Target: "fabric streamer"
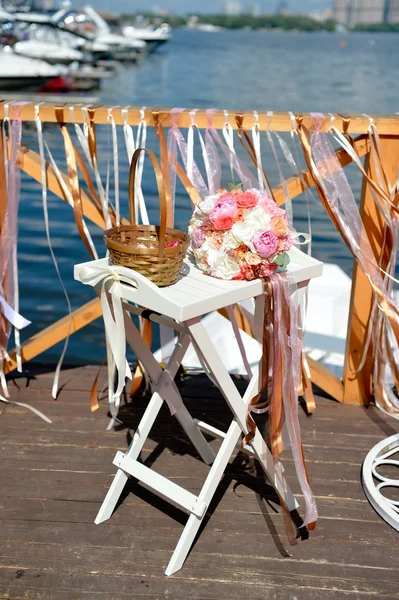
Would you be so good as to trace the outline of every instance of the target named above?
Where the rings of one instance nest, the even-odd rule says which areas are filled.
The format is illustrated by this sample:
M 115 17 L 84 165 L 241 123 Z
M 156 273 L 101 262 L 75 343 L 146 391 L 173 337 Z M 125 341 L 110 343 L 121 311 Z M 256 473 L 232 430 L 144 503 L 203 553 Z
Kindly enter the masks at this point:
M 308 166 L 313 178 L 321 201 L 335 226 L 369 281 L 373 291 L 375 305 L 372 309 L 369 341 L 373 346 L 375 356 L 374 367 L 374 390 L 375 400 L 378 407 L 398 418 L 399 414 L 399 400 L 387 384 L 387 366 L 391 371 L 399 393 L 399 375 L 391 345 L 392 341 L 397 352 L 399 341 L 399 308 L 393 301 L 391 295 L 393 281 L 397 281 L 392 275 L 395 264 L 396 244 L 398 228 L 396 207 L 399 199 L 392 186 L 390 190 L 382 188 L 368 176 L 350 141 L 333 127 L 334 136 L 346 150 L 366 179 L 385 220 L 385 238 L 383 250 L 378 262 L 374 255 L 369 237 L 363 226 L 359 210 L 343 169 L 326 134 L 321 131 L 325 116 L 317 113 L 312 115 L 314 130 L 312 137 L 303 125 L 301 118 L 297 116 L 298 132 Z M 381 175 L 384 166 L 380 163 Z
M 2 133 L 0 143 L 0 378 L 4 396 L 0 394 L 0 402 L 16 405 L 28 409 L 48 423 L 53 422 L 40 411 L 30 405 L 9 399 L 7 385 L 4 373 L 4 360 L 8 358 L 7 344 L 13 326 L 16 346 L 17 368 L 22 371 L 19 330 L 32 323 L 19 314 L 18 271 L 17 259 L 18 211 L 20 192 L 20 174 L 18 162 L 22 136 L 22 126 L 20 115 L 23 106 L 27 102 L 15 102 L 10 105 L 13 116 L 11 127 L 9 131 L 9 149 L 10 159 L 8 160 L 7 146 L 6 123 L 9 124 L 8 105 L 4 105 L 5 118 L 2 124 Z
M 235 175 L 232 158 L 232 155 L 236 154 L 234 146 L 234 131 L 231 125 L 228 120 L 229 116 L 227 110 L 224 110 L 224 114 L 225 120 L 222 131 L 225 141 L 231 153 L 230 161 L 229 162 L 231 176 L 232 180 L 233 185 L 235 180 Z
M 108 109 L 108 121 L 111 125 L 112 131 L 113 153 L 114 177 L 114 196 L 116 219 L 116 226 L 120 226 L 120 213 L 119 190 L 119 165 L 118 150 L 117 131 L 115 121 L 112 113 L 113 109 L 118 107 L 115 107 Z
M 130 165 L 135 150 L 140 147 L 145 147 L 146 141 L 146 123 L 144 119 L 144 106 L 141 110 L 141 119 L 137 131 L 136 141 L 135 141 L 132 127 L 128 123 L 128 107 L 124 107 L 121 112 L 124 123 L 123 127 L 125 142 L 129 164 Z M 135 210 L 137 215 L 139 215 L 143 224 L 149 224 L 149 220 L 147 211 L 141 187 L 145 153 L 141 153 L 138 166 L 136 180 L 135 179 L 136 188 L 135 199 L 136 203 Z
M 300 325 L 299 314 L 300 308 L 296 307 L 292 298 L 296 286 L 286 275 L 276 274 L 265 282 L 265 307 L 263 341 L 263 351 L 260 393 L 249 402 L 247 417 L 249 433 L 244 437 L 243 447 L 253 438 L 256 425 L 250 413 L 260 414 L 270 410 L 271 445 L 274 461 L 277 466 L 283 447 L 283 430 L 286 430 L 287 444 L 291 449 L 299 483 L 305 500 L 306 512 L 304 524 L 309 531 L 314 529 L 317 518 L 317 509 L 308 479 L 301 440 L 298 417 L 298 387 L 302 366 L 303 333 Z M 258 188 L 260 184 L 235 152 L 232 138 L 228 136 L 225 144 L 212 124 L 213 110 L 208 110 L 208 127 L 201 145 L 208 181 L 209 193 L 220 188 L 221 166 L 217 148 L 220 148 L 245 189 Z M 260 162 L 260 141 L 257 137 L 258 131 L 254 126 L 254 144 L 246 134 L 242 139 L 249 140 L 248 147 L 258 174 L 267 189 L 268 183 Z M 232 308 L 228 307 L 228 311 L 244 362 L 250 376 L 250 369 Z M 287 533 L 291 544 L 296 544 L 296 532 L 286 506 L 281 498 Z M 262 395 L 268 389 L 268 397 L 266 401 L 262 401 Z M 191 134 L 189 147 L 193 139 Z M 200 142 L 203 137 L 199 134 Z
M 199 193 L 199 189 L 207 191 L 206 187 L 198 168 L 193 159 L 193 138 L 191 135 L 191 147 L 189 148 L 178 126 L 178 117 L 184 109 L 178 108 L 171 109 L 172 126 L 169 130 L 167 143 L 171 188 L 173 215 L 174 217 L 175 203 L 176 179 L 178 175 L 192 202 L 192 207 L 204 197 Z M 182 158 L 185 170 L 183 169 L 178 161 L 177 151 L 178 149 Z M 190 161 L 191 179 L 188 175 L 188 155 L 190 151 Z M 194 184 L 193 180 L 195 174 Z
M 93 241 L 86 225 L 84 221 L 83 214 L 80 189 L 78 175 L 76 157 L 73 144 L 64 120 L 64 111 L 63 107 L 55 107 L 56 118 L 60 126 L 64 141 L 67 166 L 69 178 L 75 221 L 81 238 L 93 259 L 97 258 L 97 254 L 95 250 Z
M 195 115 L 198 109 L 193 109 L 190 113 L 191 123 L 188 130 L 187 141 L 187 159 L 185 166 L 188 178 L 192 183 L 200 196 L 203 200 L 209 193 L 209 189 L 205 183 L 200 171 L 194 160 L 194 133 L 196 129 L 201 140 L 201 134 L 195 123 Z M 203 147 L 203 139 L 201 145 Z
M 84 129 L 84 143 L 80 136 L 78 137 L 87 149 L 87 156 L 95 177 L 98 194 L 100 198 L 106 228 L 111 228 L 112 225 L 110 212 L 109 201 L 102 184 L 98 165 L 96 140 L 95 117 L 95 107 L 82 107 L 82 112 L 85 118 Z M 80 129 L 76 124 L 75 126 L 76 132 Z
M 62 365 L 67 349 L 72 326 L 72 310 L 68 294 L 64 284 L 59 270 L 58 263 L 53 250 L 51 240 L 49 221 L 47 198 L 47 188 L 46 165 L 44 150 L 44 142 L 42 126 L 39 111 L 39 105 L 35 105 L 35 117 L 38 139 L 39 151 L 41 167 L 41 176 L 43 209 L 46 235 L 50 253 L 51 254 L 55 269 L 59 280 L 68 306 L 69 320 L 68 333 L 65 340 L 63 349 L 58 363 L 56 368 L 52 390 L 52 395 L 55 400 L 58 394 L 59 378 Z
M 116 415 L 120 402 L 120 397 L 124 387 L 126 378 L 132 379 L 131 371 L 126 359 L 126 340 L 124 318 L 124 313 L 122 305 L 120 283 L 124 281 L 130 285 L 134 284 L 132 279 L 119 274 L 115 267 L 109 267 L 109 274 L 104 276 L 104 270 L 94 266 L 88 266 L 82 271 L 81 278 L 83 284 L 90 285 L 96 285 L 101 282 L 101 301 L 107 342 L 118 376 L 117 388 L 113 392 L 113 375 L 110 379 L 111 384 L 108 389 L 112 390 L 110 398 L 111 407 Z M 112 368 L 108 371 L 112 373 Z M 110 301 L 107 299 L 109 294 Z
M 18 159 L 21 146 L 22 132 L 21 111 L 26 102 L 16 102 L 10 104 L 12 115 L 12 123 L 9 129 L 9 158 L 8 160 L 6 125 L 10 123 L 8 116 L 8 104 L 5 108 L 6 118 L 2 126 L 2 132 L 0 154 L 0 289 L 0 380 L 4 395 L 9 396 L 4 371 L 4 360 L 8 359 L 7 346 L 13 327 L 16 347 L 17 366 L 18 371 L 22 372 L 22 364 L 19 331 L 31 323 L 19 314 L 19 296 L 17 250 L 18 232 L 18 214 L 21 180 Z
M 263 347 L 260 386 L 260 392 L 249 402 L 247 416 L 248 433 L 241 442 L 243 447 L 254 438 L 256 426 L 251 413 L 259 414 L 269 412 L 270 445 L 275 464 L 279 464 L 280 456 L 284 449 L 283 435 L 285 431 L 287 440 L 286 444 L 291 450 L 298 480 L 304 498 L 306 512 L 303 525 L 310 531 L 314 529 L 318 517 L 316 503 L 310 487 L 303 451 L 298 416 L 298 384 L 301 368 L 303 341 L 303 332 L 300 326 L 299 314 L 300 308 L 296 306 L 292 298 L 296 286 L 285 273 L 275 273 L 265 281 L 263 333 Z M 287 507 L 280 497 L 287 534 L 291 545 L 296 544 L 296 534 Z M 267 392 L 267 399 L 263 400 L 264 393 Z

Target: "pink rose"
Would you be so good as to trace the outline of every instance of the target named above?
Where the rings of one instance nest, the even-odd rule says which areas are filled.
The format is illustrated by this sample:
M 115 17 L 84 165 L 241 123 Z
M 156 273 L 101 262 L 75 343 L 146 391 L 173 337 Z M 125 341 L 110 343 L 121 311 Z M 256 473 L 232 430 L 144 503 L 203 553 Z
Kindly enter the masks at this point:
M 279 241 L 278 247 L 277 250 L 280 253 L 286 251 L 287 251 L 291 248 L 292 244 L 292 242 L 289 236 L 282 238 Z
M 260 276 L 263 277 L 268 277 L 272 275 L 275 271 L 277 268 L 277 263 L 272 263 L 266 262 L 261 265 L 260 270 Z
M 198 228 L 194 229 L 191 236 L 192 246 L 195 248 L 200 248 L 204 242 L 206 238 L 205 231 L 201 228 Z
M 216 219 L 221 216 L 227 216 L 233 218 L 237 210 L 237 203 L 231 195 L 227 195 L 229 196 L 223 198 L 216 201 L 209 216 L 212 223 Z
M 247 264 L 244 263 L 240 265 L 240 272 L 245 279 L 249 280 L 253 280 L 255 276 L 252 268 Z
M 278 247 L 279 241 L 278 237 L 271 231 L 259 231 L 251 240 L 253 245 L 255 249 L 262 258 L 267 258 L 271 256 L 276 252 Z
M 267 196 L 265 196 L 259 203 L 259 204 L 270 216 L 275 217 L 281 217 L 285 216 L 286 213 L 285 213 L 284 209 L 279 208 L 275 201 Z
M 221 231 L 230 230 L 233 225 L 234 222 L 232 217 L 230 216 L 221 215 L 216 218 L 215 219 L 212 224 L 213 228 Z
M 240 273 L 232 278 L 234 280 L 242 280 L 244 279 L 244 275 L 240 272 Z
M 247 209 L 255 207 L 258 203 L 258 199 L 256 195 L 254 193 L 250 192 L 242 192 L 242 193 L 236 195 L 236 201 L 239 208 L 247 208 Z

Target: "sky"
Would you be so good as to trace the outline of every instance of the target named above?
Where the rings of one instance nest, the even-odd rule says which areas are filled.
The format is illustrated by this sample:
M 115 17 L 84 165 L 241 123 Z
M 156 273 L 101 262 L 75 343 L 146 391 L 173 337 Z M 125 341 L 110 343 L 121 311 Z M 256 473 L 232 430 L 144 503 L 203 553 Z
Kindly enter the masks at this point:
M 155 6 L 165 8 L 178 14 L 186 14 L 191 12 L 214 13 L 221 12 L 221 0 L 91 0 L 91 4 L 96 8 L 112 11 L 135 12 L 143 11 L 148 12 L 148 10 Z M 286 0 L 288 3 L 288 8 L 290 12 L 305 12 L 327 8 L 331 8 L 332 0 Z M 274 12 L 279 0 L 251 0 L 258 3 L 261 8 L 261 12 Z M 240 0 L 243 8 L 252 1 L 250 0 Z

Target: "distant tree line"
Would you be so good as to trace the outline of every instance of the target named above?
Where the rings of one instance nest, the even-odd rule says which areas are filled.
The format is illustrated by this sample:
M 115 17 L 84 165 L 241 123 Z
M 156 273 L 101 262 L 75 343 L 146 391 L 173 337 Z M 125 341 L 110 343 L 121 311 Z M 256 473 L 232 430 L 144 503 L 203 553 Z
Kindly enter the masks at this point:
M 382 23 L 378 23 L 374 24 L 359 24 L 355 26 L 353 30 L 355 31 L 378 32 L 399 32 L 399 23 L 394 24 Z
M 317 21 L 309 17 L 302 15 L 293 15 L 273 14 L 256 17 L 248 14 L 233 15 L 217 14 L 206 15 L 193 13 L 189 16 L 198 18 L 198 23 L 209 24 L 230 29 L 240 29 L 249 28 L 254 30 L 263 29 L 273 29 L 292 30 L 315 31 L 325 30 L 330 31 L 334 31 L 336 25 L 334 21 L 330 19 L 325 21 Z M 174 27 L 180 27 L 186 25 L 188 16 L 182 17 L 172 15 L 158 18 Z M 121 16 L 125 20 L 131 20 L 135 16 L 126 14 Z M 145 17 L 154 20 L 154 15 L 146 14 Z
M 318 21 L 304 15 L 293 15 L 275 14 L 260 16 L 256 17 L 248 14 L 243 14 L 235 16 L 221 14 L 219 15 L 198 15 L 200 22 L 228 28 L 229 29 L 240 29 L 248 27 L 255 30 L 260 29 L 274 29 L 291 30 L 318 31 L 323 30 L 332 31 L 336 28 L 334 20 Z
M 280 30 L 321 31 L 336 31 L 337 23 L 332 19 L 328 19 L 323 21 L 319 21 L 305 15 L 297 14 L 269 14 L 261 16 L 253 16 L 249 14 L 232 15 L 218 14 L 192 14 L 185 16 L 179 16 L 173 15 L 157 17 L 150 13 L 146 14 L 140 13 L 147 19 L 152 21 L 169 23 L 173 27 L 182 27 L 186 25 L 189 17 L 195 17 L 198 23 L 207 24 L 235 30 L 247 28 L 254 30 L 265 29 L 271 30 L 276 29 Z M 399 24 L 358 24 L 351 30 L 356 31 L 379 32 L 399 32 Z M 132 21 L 137 16 L 130 14 L 121 15 L 123 20 Z

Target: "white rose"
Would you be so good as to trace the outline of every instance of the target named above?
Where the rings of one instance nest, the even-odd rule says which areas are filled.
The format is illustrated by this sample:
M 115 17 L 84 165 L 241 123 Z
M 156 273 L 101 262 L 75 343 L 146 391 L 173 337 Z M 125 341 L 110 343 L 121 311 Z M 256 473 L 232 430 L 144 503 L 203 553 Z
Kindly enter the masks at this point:
M 209 270 L 209 267 L 205 264 L 204 263 L 202 259 L 205 258 L 203 254 L 196 249 L 197 250 L 193 250 L 194 258 L 195 256 L 197 266 L 200 270 L 205 272 Z
M 214 276 L 226 280 L 230 280 L 234 277 L 240 273 L 240 268 L 237 262 L 231 257 L 224 253 L 219 253 L 218 257 L 213 262 L 211 273 Z
M 196 205 L 196 210 L 198 209 L 199 212 L 203 214 L 207 215 L 210 213 L 214 206 L 215 202 L 219 199 L 219 195 L 211 195 L 213 196 L 208 196 L 201 202 Z
M 235 237 L 242 241 L 244 244 L 248 245 L 250 241 L 256 232 L 262 230 L 268 230 L 271 217 L 260 207 L 255 207 L 254 209 L 247 211 L 243 221 L 239 221 L 234 224 L 231 230 Z
M 209 244 L 209 246 L 204 253 L 210 266 L 213 267 L 216 265 L 222 256 L 225 256 L 225 253 L 211 244 Z
M 219 252 L 219 250 L 213 242 L 211 237 L 209 236 L 210 237 L 206 237 L 202 245 L 201 246 L 201 252 L 206 255 L 213 252 Z
M 233 249 L 237 248 L 241 243 L 241 241 L 235 236 L 231 230 L 224 234 L 222 247 L 224 250 Z

